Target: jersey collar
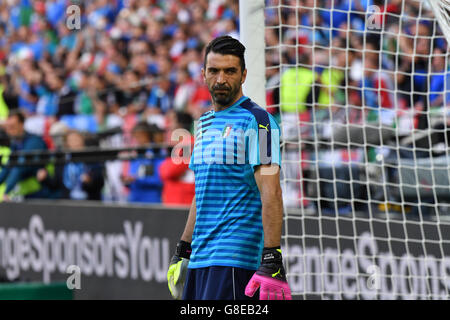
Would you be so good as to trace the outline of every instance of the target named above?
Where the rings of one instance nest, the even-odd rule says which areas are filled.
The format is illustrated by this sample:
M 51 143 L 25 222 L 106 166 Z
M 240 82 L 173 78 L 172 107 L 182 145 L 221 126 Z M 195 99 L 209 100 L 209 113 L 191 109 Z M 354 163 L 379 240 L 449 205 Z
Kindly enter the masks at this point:
M 239 105 L 248 99 L 249 99 L 248 97 L 244 95 L 239 99 L 232 105 L 223 110 L 219 111 L 215 111 L 213 110 L 215 114 L 222 114 L 227 112 L 233 108 Z

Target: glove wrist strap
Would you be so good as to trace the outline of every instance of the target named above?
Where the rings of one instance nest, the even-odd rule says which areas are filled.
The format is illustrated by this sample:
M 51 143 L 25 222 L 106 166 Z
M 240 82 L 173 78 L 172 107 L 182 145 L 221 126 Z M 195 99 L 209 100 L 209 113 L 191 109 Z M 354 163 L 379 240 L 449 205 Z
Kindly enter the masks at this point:
M 190 243 L 182 240 L 180 240 L 177 245 L 175 255 L 176 255 L 182 258 L 189 259 L 190 259 L 190 255 L 192 251 Z
M 261 263 L 265 264 L 268 263 L 281 263 L 282 259 L 281 249 L 278 245 L 278 247 L 269 247 L 271 248 L 264 247 L 263 250 L 262 254 Z

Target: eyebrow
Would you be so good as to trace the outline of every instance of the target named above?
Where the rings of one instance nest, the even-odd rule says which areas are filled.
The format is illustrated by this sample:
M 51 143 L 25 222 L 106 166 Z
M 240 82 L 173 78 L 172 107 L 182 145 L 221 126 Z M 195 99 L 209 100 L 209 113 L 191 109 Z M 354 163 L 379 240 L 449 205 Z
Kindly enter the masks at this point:
M 220 69 L 227 71 L 235 71 L 239 70 L 235 67 L 220 68 L 216 67 L 208 67 L 207 69 L 211 71 L 213 71 L 222 70 Z

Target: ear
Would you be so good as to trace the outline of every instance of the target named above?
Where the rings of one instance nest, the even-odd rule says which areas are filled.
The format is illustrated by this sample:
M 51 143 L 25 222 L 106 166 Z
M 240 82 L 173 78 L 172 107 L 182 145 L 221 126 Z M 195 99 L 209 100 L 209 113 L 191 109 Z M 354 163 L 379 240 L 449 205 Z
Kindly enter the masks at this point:
M 201 73 L 204 81 L 206 82 L 206 80 L 205 71 L 203 67 L 201 70 Z
M 246 79 L 247 74 L 247 70 L 246 68 L 242 74 L 241 83 L 241 84 L 245 84 L 244 83 Z

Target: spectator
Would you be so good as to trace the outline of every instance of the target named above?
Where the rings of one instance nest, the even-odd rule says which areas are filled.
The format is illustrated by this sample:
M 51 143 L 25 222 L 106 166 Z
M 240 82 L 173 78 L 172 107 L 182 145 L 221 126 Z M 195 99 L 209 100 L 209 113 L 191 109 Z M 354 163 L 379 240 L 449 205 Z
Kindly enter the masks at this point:
M 409 108 L 415 107 L 424 111 L 427 107 L 428 78 L 427 74 L 430 61 L 425 56 L 430 54 L 430 36 L 431 32 L 429 27 L 425 24 L 417 24 L 415 22 L 402 31 L 399 43 L 401 54 L 399 55 L 398 72 L 396 72 L 399 91 Z M 424 129 L 427 125 L 423 123 L 421 125 Z
M 163 182 L 162 199 L 163 204 L 190 205 L 192 201 L 195 191 L 194 176 L 193 171 L 189 169 L 190 151 L 193 147 L 194 139 L 190 133 L 192 122 L 192 118 L 189 114 L 177 111 L 172 130 L 184 130 L 182 131 L 175 132 L 175 138 L 182 134 L 182 141 L 171 141 L 175 148 L 172 153 L 172 156 L 165 159 L 161 165 L 160 170 L 160 175 Z
M 150 158 L 140 158 L 130 161 L 126 174 L 122 176 L 122 181 L 124 185 L 128 187 L 129 191 L 128 202 L 151 203 L 161 203 L 162 181 L 159 173 L 161 164 L 163 159 L 156 151 L 149 149 L 147 154 Z M 154 142 L 153 136 L 153 132 L 157 131 L 157 128 L 144 122 L 139 122 L 133 129 L 132 133 L 135 140 L 136 140 L 137 146 L 144 147 Z
M 36 111 L 36 104 L 38 100 L 38 96 L 35 85 L 37 84 L 35 78 L 33 78 L 34 73 L 32 72 L 35 68 L 31 59 L 24 59 L 20 65 L 20 76 L 18 77 L 17 90 L 19 97 L 18 101 L 19 105 L 19 109 L 26 114 L 34 114 Z
M 182 111 L 186 110 L 189 100 L 191 99 L 193 90 L 195 86 L 194 82 L 190 79 L 189 72 L 186 68 L 182 68 L 177 71 L 176 85 L 177 85 L 174 96 L 173 106 L 176 111 Z
M 311 65 L 311 53 L 306 53 L 303 62 L 301 66 L 289 68 L 282 73 L 280 83 L 280 106 L 282 113 L 282 121 L 284 125 L 282 129 L 284 139 L 291 141 L 297 141 L 302 134 L 302 129 L 299 128 L 298 121 L 309 120 L 309 111 L 314 107 L 319 95 L 320 86 L 318 84 L 320 80 L 316 71 L 302 65 Z
M 27 198 L 38 197 L 42 194 L 46 194 L 46 190 L 38 182 L 35 177 L 36 173 L 39 168 L 33 167 L 18 166 L 16 167 L 4 167 L 0 173 L 0 185 L 5 182 L 6 186 L 3 197 L 3 200 L 9 200 L 12 195 L 16 195 L 23 196 Z M 21 151 L 42 150 L 46 150 L 47 147 L 44 141 L 38 136 L 27 133 L 24 128 L 25 117 L 20 111 L 12 111 L 9 115 L 5 123 L 5 131 L 10 140 L 10 148 L 11 152 Z
M 94 164 L 76 163 L 70 162 L 63 167 L 62 180 L 65 190 L 62 197 L 75 200 L 102 200 L 101 192 L 104 182 L 101 164 Z M 83 135 L 79 132 L 75 130 L 69 130 L 65 136 L 65 147 L 71 151 L 82 151 L 85 147 L 85 143 Z
M 65 187 L 63 181 L 64 164 L 60 164 L 58 165 L 48 165 L 47 167 L 39 169 L 37 172 L 36 177 L 40 184 L 46 187 L 49 191 L 47 195 L 42 195 L 42 197 L 53 199 L 57 199 L 68 198 L 68 191 Z M 63 150 L 65 146 L 65 137 L 69 131 L 69 129 L 64 123 L 60 122 L 56 122 L 50 127 L 49 133 L 52 143 L 56 150 Z
M 166 114 L 173 106 L 173 102 L 171 97 L 173 96 L 174 86 L 168 77 L 163 77 L 158 80 L 157 85 L 153 87 L 150 93 L 147 103 L 148 113 L 149 115 L 157 113 L 161 113 Z
M 449 103 L 447 95 L 447 101 L 444 101 L 445 95 L 443 94 L 446 90 L 446 83 L 450 78 L 446 71 L 446 56 L 443 51 L 439 48 L 435 48 L 433 52 L 432 65 L 432 73 L 430 77 L 430 106 L 433 107 L 445 105 Z
M 378 59 L 378 55 L 373 56 L 371 55 L 365 58 L 364 75 L 360 85 L 362 89 L 363 101 L 364 105 L 373 109 L 384 108 L 393 108 L 393 96 L 394 88 L 390 77 L 386 73 L 379 69 Z
M 37 105 L 37 113 L 47 116 L 56 116 L 60 117 L 64 115 L 71 115 L 75 113 L 74 111 L 73 102 L 76 94 L 65 84 L 63 77 L 59 75 L 54 71 L 51 71 L 45 74 L 45 80 L 46 86 L 40 90 L 42 93 Z
M 210 94 L 201 77 L 203 62 L 202 48 L 212 37 L 223 34 L 239 35 L 238 1 L 147 0 L 137 1 L 77 0 L 81 10 L 81 30 L 69 30 L 64 20 L 67 0 L 32 1 L 0 1 L 0 121 L 6 119 L 8 111 L 18 108 L 23 111 L 34 132 L 45 135 L 52 123 L 59 120 L 70 128 L 93 133 L 119 125 L 124 133 L 101 146 L 118 147 L 131 145 L 134 141 L 131 131 L 139 121 L 144 120 L 164 128 L 166 138 L 173 129 L 172 118 L 178 111 L 188 112 L 195 120 L 210 108 Z M 428 128 L 428 108 L 444 105 L 445 61 L 446 43 L 435 23 L 431 23 L 431 11 L 419 1 L 393 0 L 288 0 L 280 8 L 279 1 L 266 0 L 266 63 L 268 110 L 282 118 L 284 139 L 292 141 L 305 137 L 302 142 L 312 138 L 312 123 L 321 124 L 320 113 L 333 114 L 333 119 L 338 118 L 338 113 L 347 114 L 350 108 L 362 113 L 361 123 L 365 121 L 363 105 L 379 110 L 388 107 L 393 114 L 401 108 L 416 114 L 415 128 Z M 124 200 L 127 195 L 120 181 L 118 166 L 122 165 L 119 161 L 108 167 L 108 180 L 115 181 L 111 198 Z M 384 27 L 371 32 L 367 24 L 371 4 L 381 8 L 374 21 Z M 337 50 L 327 51 L 336 44 Z M 33 123 L 28 117 L 38 118 Z M 433 59 L 427 58 L 433 50 Z M 428 146 L 417 144 L 415 148 Z
M 0 100 L 1 108 L 0 115 L 0 119 L 2 122 L 6 120 L 8 111 L 13 109 L 17 109 L 18 105 L 18 94 L 15 89 L 14 83 L 16 79 L 12 79 L 12 75 L 5 74 L 0 77 Z
M 341 105 L 346 105 L 344 88 L 346 88 L 346 81 L 348 77 L 346 73 L 346 68 L 353 62 L 353 53 L 345 49 L 345 46 L 341 41 L 338 48 L 333 48 L 331 53 L 333 58 L 331 67 L 324 70 L 321 75 L 320 80 L 322 86 L 319 95 L 318 104 L 320 108 L 329 107 L 337 103 Z
M 127 107 L 133 109 L 132 112 L 141 112 L 144 110 L 147 99 L 147 93 L 146 91 L 139 81 L 138 73 L 132 69 L 128 69 L 124 74 L 120 89 L 117 93 L 117 99 L 119 103 L 120 107 Z
M 4 74 L 1 73 L 5 71 L 0 70 L 0 118 L 0 123 L 5 121 L 7 118 L 9 110 L 8 106 L 8 102 L 9 102 L 7 97 L 8 87 L 5 80 Z M 0 69 L 3 67 L 0 64 Z
M 9 147 L 9 139 L 6 133 L 2 130 L 0 130 L 0 163 L 2 166 L 7 164 L 8 163 L 8 159 L 11 151 Z M 0 202 L 2 202 L 4 193 L 5 192 L 6 184 L 4 184 L 6 183 L 0 184 Z M 0 168 L 0 172 L 1 174 L 1 170 Z

